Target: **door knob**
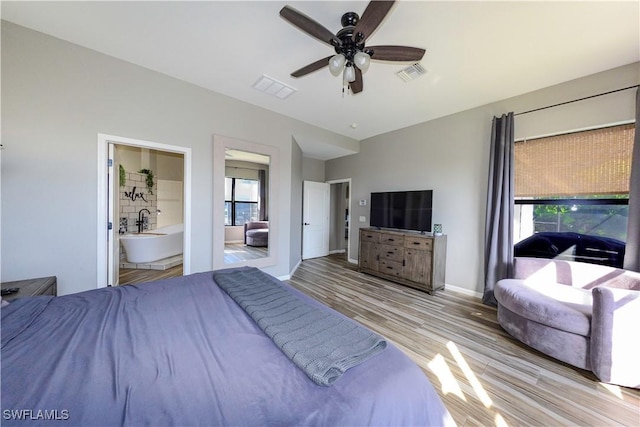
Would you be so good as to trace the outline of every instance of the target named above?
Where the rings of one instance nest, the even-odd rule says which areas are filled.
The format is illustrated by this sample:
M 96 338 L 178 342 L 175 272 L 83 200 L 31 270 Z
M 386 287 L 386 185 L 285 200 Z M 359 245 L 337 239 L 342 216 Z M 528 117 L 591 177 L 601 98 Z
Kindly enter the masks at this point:
M 310 225 L 310 223 L 305 222 L 304 225 L 307 226 L 305 225 Z

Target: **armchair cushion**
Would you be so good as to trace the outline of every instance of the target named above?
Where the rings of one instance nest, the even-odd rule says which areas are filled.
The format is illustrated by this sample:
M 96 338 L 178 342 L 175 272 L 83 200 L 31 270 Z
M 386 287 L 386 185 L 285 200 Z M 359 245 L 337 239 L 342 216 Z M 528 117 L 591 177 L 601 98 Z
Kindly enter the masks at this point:
M 510 279 L 500 280 L 494 290 L 497 299 L 501 305 L 513 312 L 529 320 L 561 330 L 589 337 L 591 330 L 591 322 L 592 300 L 591 291 L 553 283 L 545 284 L 534 287 L 527 285 L 526 280 Z

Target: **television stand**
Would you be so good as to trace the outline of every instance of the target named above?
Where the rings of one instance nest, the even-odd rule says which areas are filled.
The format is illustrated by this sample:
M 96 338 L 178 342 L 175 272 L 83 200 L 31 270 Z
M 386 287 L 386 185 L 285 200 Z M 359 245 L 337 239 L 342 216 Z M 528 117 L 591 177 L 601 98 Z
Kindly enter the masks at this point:
M 383 230 L 376 230 L 372 228 L 361 228 L 360 232 L 359 245 L 359 271 L 409 286 L 427 292 L 432 296 L 436 290 L 444 289 L 445 283 L 446 251 L 447 240 L 445 235 L 437 236 L 429 236 L 418 232 Z

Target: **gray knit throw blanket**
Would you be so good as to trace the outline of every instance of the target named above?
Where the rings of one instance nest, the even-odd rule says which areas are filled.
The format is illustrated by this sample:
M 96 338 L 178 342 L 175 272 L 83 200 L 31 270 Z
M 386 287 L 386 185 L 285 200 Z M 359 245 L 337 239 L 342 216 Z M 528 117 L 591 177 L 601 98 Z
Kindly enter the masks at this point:
M 326 386 L 333 384 L 346 370 L 361 363 L 385 349 L 387 344 L 383 338 L 350 319 L 341 316 L 329 310 L 324 310 L 314 306 L 296 296 L 277 279 L 255 268 L 247 268 L 218 270 L 213 273 L 214 280 L 258 325 L 273 342 L 316 384 Z

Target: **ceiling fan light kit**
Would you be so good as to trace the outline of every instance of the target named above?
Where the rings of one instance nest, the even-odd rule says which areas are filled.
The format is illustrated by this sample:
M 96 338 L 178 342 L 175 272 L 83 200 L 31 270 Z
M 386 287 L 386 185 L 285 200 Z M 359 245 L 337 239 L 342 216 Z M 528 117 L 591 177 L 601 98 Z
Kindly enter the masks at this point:
M 395 1 L 371 1 L 366 8 L 361 18 L 356 12 L 346 12 L 341 19 L 342 29 L 335 35 L 319 23 L 289 6 L 283 7 L 279 14 L 286 20 L 311 36 L 333 47 L 336 54 L 327 58 L 319 60 L 291 73 L 292 77 L 300 77 L 327 66 L 334 77 L 343 74 L 343 85 L 349 88 L 354 95 L 363 90 L 362 74 L 368 70 L 371 60 L 398 61 L 420 61 L 425 53 L 425 49 L 405 46 L 380 46 L 365 48 L 366 40 L 377 28 L 388 13 Z
M 343 80 L 349 82 L 353 82 L 356 77 L 353 67 L 354 65 L 364 73 L 368 70 L 370 62 L 370 56 L 366 53 L 359 51 L 353 56 L 353 59 L 348 61 L 346 57 L 343 53 L 336 54 L 329 59 L 329 70 L 333 76 L 337 76 L 343 72 Z
M 329 59 L 329 69 L 333 76 L 337 76 L 343 71 L 345 63 L 346 63 L 346 57 L 342 54 L 338 54 L 333 56 Z
M 371 58 L 367 53 L 360 51 L 354 55 L 354 63 L 363 73 L 367 71 L 369 67 Z
M 345 67 L 343 75 L 343 82 L 345 83 L 345 87 L 348 83 L 354 82 L 356 78 L 355 68 L 351 65 L 349 65 Z

